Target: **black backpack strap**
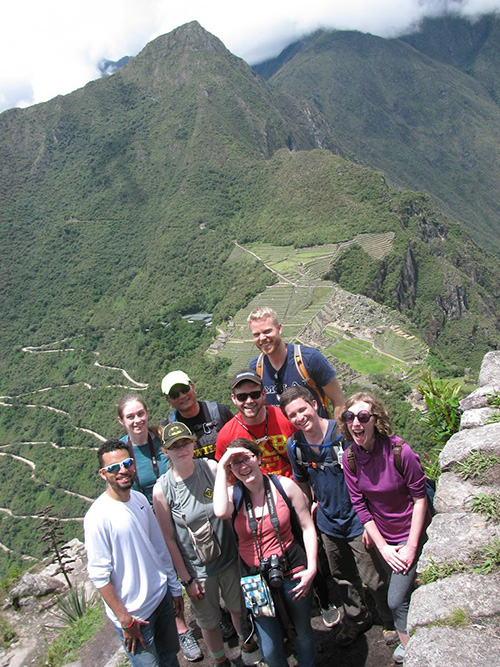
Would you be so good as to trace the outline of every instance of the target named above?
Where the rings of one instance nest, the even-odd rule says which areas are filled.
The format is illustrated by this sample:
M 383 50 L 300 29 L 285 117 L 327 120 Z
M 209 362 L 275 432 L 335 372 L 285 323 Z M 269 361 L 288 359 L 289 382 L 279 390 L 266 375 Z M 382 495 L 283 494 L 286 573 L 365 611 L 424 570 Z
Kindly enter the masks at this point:
M 270 474 L 269 477 L 287 505 L 290 513 L 290 521 L 294 538 L 303 548 L 304 546 L 302 529 L 295 509 L 291 501 L 283 487 L 279 478 L 274 474 Z
M 231 519 L 233 526 L 237 515 L 243 503 L 243 486 L 242 482 L 238 481 L 233 485 L 233 511 Z

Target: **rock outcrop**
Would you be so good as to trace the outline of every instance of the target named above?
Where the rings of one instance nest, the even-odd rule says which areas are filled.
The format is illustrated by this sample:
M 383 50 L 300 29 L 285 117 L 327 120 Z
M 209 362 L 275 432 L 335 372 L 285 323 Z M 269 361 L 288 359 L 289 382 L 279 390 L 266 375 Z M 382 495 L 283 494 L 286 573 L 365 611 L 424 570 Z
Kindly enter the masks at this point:
M 485 424 L 493 414 L 498 415 L 498 408 L 489 407 L 488 396 L 500 394 L 500 352 L 494 351 L 485 355 L 479 378 L 479 388 L 460 403 L 463 411 L 460 432 L 451 437 L 441 453 L 439 461 L 442 472 L 435 496 L 436 515 L 428 531 L 429 537 L 419 562 L 419 572 L 426 568 L 445 569 L 455 573 L 419 587 L 412 596 L 408 621 L 411 638 L 407 648 L 405 667 L 435 667 L 442 664 L 452 664 L 456 667 L 489 667 L 500 664 L 500 573 L 498 560 L 500 549 L 500 517 L 489 518 L 471 510 L 471 502 L 478 497 L 498 498 L 500 491 L 500 423 Z M 473 453 L 490 460 L 483 473 L 470 462 Z M 490 549 L 489 554 L 496 554 L 496 564 L 489 570 L 488 555 L 485 549 Z M 460 473 L 460 465 L 467 461 L 467 479 Z

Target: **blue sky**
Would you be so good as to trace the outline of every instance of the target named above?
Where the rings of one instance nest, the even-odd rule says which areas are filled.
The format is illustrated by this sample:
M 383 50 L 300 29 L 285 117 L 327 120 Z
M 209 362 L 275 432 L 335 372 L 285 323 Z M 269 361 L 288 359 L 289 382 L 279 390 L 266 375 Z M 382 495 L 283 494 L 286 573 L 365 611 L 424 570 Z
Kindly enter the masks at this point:
M 472 18 L 486 12 L 500 10 L 500 0 L 310 0 L 300 3 L 295 0 L 254 0 L 250 3 L 239 3 L 232 0 L 119 0 L 23 0 L 5 3 L 1 11 L 0 31 L 0 111 L 16 106 L 25 107 L 74 90 L 99 77 L 98 63 L 103 59 L 116 60 L 125 55 L 134 56 L 152 39 L 192 20 L 197 20 L 202 26 L 220 39 L 231 52 L 252 64 L 277 55 L 286 45 L 318 28 L 354 29 L 386 37 L 396 36 L 415 26 L 424 15 L 434 15 L 446 10 L 455 11 Z

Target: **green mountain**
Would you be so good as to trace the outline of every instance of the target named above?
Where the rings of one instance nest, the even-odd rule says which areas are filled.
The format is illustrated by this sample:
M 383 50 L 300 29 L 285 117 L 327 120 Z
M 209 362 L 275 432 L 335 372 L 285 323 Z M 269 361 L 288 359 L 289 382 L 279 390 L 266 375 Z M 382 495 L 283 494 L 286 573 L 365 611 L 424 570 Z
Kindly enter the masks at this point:
M 133 390 L 144 392 L 154 423 L 166 415 L 158 384 L 166 372 L 181 367 L 192 375 L 201 396 L 229 402 L 228 377 L 232 345 L 223 354 L 205 355 L 216 331 L 180 316 L 207 311 L 221 330 L 254 299 L 266 304 L 268 285 L 286 282 L 296 326 L 325 305 L 324 293 L 339 287 L 400 312 L 436 367 L 460 374 L 467 365 L 477 370 L 483 354 L 499 344 L 500 278 L 497 257 L 480 248 L 457 221 L 443 214 L 427 193 L 392 188 L 384 174 L 347 158 L 344 121 L 332 117 L 328 107 L 267 82 L 194 21 L 154 41 L 117 73 L 70 94 L 27 109 L 10 110 L 0 115 L 1 192 L 0 233 L 2 257 L 0 379 L 0 535 L 0 571 L 24 554 L 39 558 L 42 547 L 34 541 L 37 511 L 53 503 L 69 538 L 81 529 L 81 516 L 100 490 L 94 451 L 101 439 L 120 434 L 114 408 L 120 396 Z M 363 301 L 383 339 L 383 314 Z M 274 261 L 260 260 L 256 244 L 274 248 Z M 326 95 L 329 67 L 317 82 L 318 95 Z M 401 41 L 395 53 L 416 50 Z M 311 52 L 311 66 L 323 56 Z M 277 260 L 279 246 L 287 256 Z M 311 246 L 311 272 L 307 258 Z
M 319 32 L 289 47 L 277 58 L 254 68 L 273 84 L 314 103 L 332 126 L 348 157 L 383 171 L 393 184 L 430 193 L 442 209 L 463 224 L 479 244 L 498 253 L 500 249 L 500 107 L 500 19 L 495 16 L 486 16 L 474 24 L 452 15 L 424 21 L 418 32 L 398 39 L 385 39 L 355 32 Z

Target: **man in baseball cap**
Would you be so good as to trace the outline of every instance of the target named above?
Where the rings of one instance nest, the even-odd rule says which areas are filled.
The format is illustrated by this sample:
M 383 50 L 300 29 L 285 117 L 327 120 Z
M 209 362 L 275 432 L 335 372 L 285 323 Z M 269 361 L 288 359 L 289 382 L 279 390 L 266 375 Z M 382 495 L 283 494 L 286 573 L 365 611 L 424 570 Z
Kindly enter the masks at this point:
M 217 436 L 223 425 L 233 418 L 232 410 L 227 406 L 214 401 L 198 401 L 195 387 L 189 376 L 183 370 L 176 370 L 167 374 L 162 380 L 161 389 L 167 402 L 172 408 L 167 418 L 162 422 L 162 426 L 172 422 L 182 422 L 189 428 L 195 439 L 195 445 L 194 454 L 195 458 L 202 457 L 215 459 L 215 447 Z
M 278 407 L 267 405 L 265 391 L 263 387 L 261 378 L 253 371 L 247 368 L 241 370 L 234 374 L 231 380 L 231 397 L 239 412 L 221 430 L 217 438 L 215 459 L 219 460 L 225 451 L 228 444 L 236 438 L 247 438 L 255 441 L 259 446 L 262 456 L 262 464 L 265 472 L 278 474 L 292 477 L 292 470 L 286 451 L 286 442 L 289 436 L 296 430 L 284 416 Z

